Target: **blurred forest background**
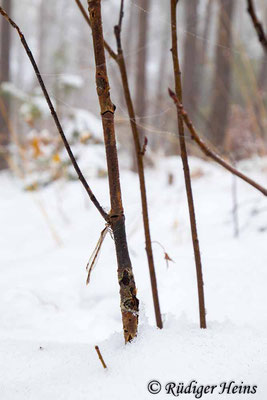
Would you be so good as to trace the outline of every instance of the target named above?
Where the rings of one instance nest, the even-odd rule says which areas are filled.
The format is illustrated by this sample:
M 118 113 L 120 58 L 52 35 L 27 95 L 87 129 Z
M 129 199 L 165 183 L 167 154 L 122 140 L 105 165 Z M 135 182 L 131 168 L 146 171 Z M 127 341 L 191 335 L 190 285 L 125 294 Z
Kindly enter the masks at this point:
M 180 51 L 184 98 L 184 106 L 197 129 L 215 150 L 233 162 L 256 155 L 266 155 L 267 56 L 263 51 L 247 11 L 247 2 L 243 0 L 185 0 L 178 6 L 178 39 Z M 34 0 L 2 0 L 2 5 L 21 28 L 32 50 L 70 142 L 79 154 L 79 147 L 87 144 L 96 145 L 102 142 L 99 113 L 95 87 L 94 63 L 91 33 L 74 0 Z M 9 167 L 20 176 L 31 176 L 26 188 L 32 189 L 63 176 L 75 179 L 52 121 L 50 114 L 31 67 L 15 31 L 1 18 L 0 117 L 1 148 L 0 169 Z M 169 1 L 155 0 L 126 0 L 122 34 L 124 51 L 136 110 L 137 122 L 143 135 L 148 138 L 148 150 L 146 162 L 153 166 L 153 155 L 172 155 L 179 152 L 176 132 L 177 124 L 175 110 L 167 91 L 168 86 L 173 88 Z M 112 99 L 117 108 L 116 113 L 117 132 L 122 158 L 129 168 L 135 169 L 133 149 L 128 117 L 118 67 L 112 58 L 107 57 Z M 113 28 L 118 19 L 120 2 L 113 0 L 103 0 L 104 31 L 107 42 L 116 50 Z M 265 0 L 256 0 L 255 4 L 259 20 L 267 27 L 267 4 Z M 100 157 L 97 173 L 100 177 L 107 174 L 104 160 Z M 199 150 L 191 144 L 189 134 L 187 140 L 190 154 L 202 156 Z M 83 5 L 87 10 L 87 2 L 83 0 Z

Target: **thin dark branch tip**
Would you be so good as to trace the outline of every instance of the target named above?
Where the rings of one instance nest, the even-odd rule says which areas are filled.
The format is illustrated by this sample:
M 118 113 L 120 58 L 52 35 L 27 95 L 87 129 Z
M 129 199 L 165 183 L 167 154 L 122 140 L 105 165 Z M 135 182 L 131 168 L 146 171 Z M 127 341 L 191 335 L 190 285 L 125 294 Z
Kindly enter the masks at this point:
M 94 195 L 87 182 L 78 165 L 74 155 L 71 149 L 60 122 L 57 114 L 55 110 L 51 99 L 45 85 L 40 72 L 33 55 L 29 47 L 25 38 L 17 24 L 13 21 L 5 11 L 0 6 L 0 13 L 17 31 L 20 37 L 22 44 L 31 63 L 38 81 L 43 93 L 49 108 L 59 134 L 60 135 L 73 166 L 77 174 L 89 197 L 102 216 L 107 222 L 108 218 L 108 215 L 101 206 Z

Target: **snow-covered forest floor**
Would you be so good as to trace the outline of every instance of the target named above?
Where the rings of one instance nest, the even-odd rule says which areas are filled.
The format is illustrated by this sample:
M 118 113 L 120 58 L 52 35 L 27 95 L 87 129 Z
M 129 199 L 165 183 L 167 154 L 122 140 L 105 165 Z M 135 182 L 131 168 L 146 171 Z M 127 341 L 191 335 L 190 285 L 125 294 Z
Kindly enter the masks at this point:
M 151 291 L 145 251 L 138 179 L 136 175 L 126 170 L 121 173 L 129 246 L 141 307 L 139 336 L 132 344 L 124 346 L 121 324 L 114 244 L 112 238 L 107 234 L 97 265 L 92 273 L 90 285 L 86 287 L 86 265 L 104 227 L 103 221 L 87 198 L 79 182 L 57 182 L 37 192 L 23 192 L 20 180 L 5 173 L 0 174 L 1 195 L 0 202 L 1 223 L 0 310 L 0 400 L 70 400 L 91 399 L 139 400 L 154 398 L 147 390 L 147 383 L 154 378 L 162 383 L 162 393 L 154 395 L 157 400 L 172 397 L 165 394 L 164 385 L 170 381 L 187 383 L 194 379 L 200 384 L 213 385 L 231 381 L 258 386 L 256 395 L 204 395 L 203 398 L 250 398 L 265 400 L 267 388 L 267 290 L 267 199 L 245 183 L 237 181 L 239 237 L 234 237 L 232 188 L 234 178 L 220 167 L 194 158 L 190 158 L 204 276 L 208 330 L 199 330 L 196 278 L 181 163 L 177 156 L 163 160 L 156 160 L 156 168 L 146 171 L 151 227 L 161 309 L 164 319 L 164 327 L 162 331 L 155 328 Z M 267 160 L 254 159 L 238 167 L 267 187 Z M 105 178 L 94 178 L 89 182 L 102 203 L 108 210 L 108 186 Z M 108 367 L 106 371 L 102 368 L 94 348 L 98 344 Z M 161 243 L 172 260 L 167 267 Z M 168 184 L 169 172 L 174 176 L 173 185 Z M 196 397 L 188 394 L 180 397 L 189 399 Z

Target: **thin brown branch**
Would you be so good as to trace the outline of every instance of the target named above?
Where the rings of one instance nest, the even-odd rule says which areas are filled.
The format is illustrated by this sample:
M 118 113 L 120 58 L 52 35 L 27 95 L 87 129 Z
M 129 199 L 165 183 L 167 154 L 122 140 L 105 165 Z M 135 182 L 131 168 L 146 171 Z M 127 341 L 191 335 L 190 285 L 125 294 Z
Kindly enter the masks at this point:
M 75 0 L 75 1 L 83 16 L 85 20 L 89 26 L 90 28 L 91 26 L 91 25 L 89 17 L 87 12 L 83 6 L 80 0 Z M 105 40 L 104 42 L 104 46 L 107 51 L 111 57 L 115 60 L 116 60 L 117 56 L 116 54 Z
M 31 51 L 29 47 L 23 34 L 18 26 L 8 15 L 3 9 L 4 8 L 0 7 L 0 11 L 1 15 L 5 18 L 18 33 L 20 37 L 23 46 L 33 67 L 35 73 L 39 83 L 42 90 L 58 131 L 61 137 L 67 152 L 75 170 L 79 178 L 87 193 L 91 200 L 102 216 L 106 221 L 109 221 L 109 217 L 100 204 L 94 195 L 85 178 L 80 169 L 74 156 L 67 140 L 60 122 L 49 95 L 46 88 L 39 70 Z
M 140 140 L 140 136 L 136 122 L 136 118 L 128 80 L 128 76 L 121 41 L 121 29 L 123 13 L 123 0 L 121 2 L 119 24 L 113 28 L 116 37 L 118 56 L 116 61 L 117 61 L 120 71 L 124 93 L 126 103 L 134 142 L 138 173 L 142 207 L 143 223 L 145 236 L 146 250 L 149 269 L 152 292 L 155 316 L 157 327 L 161 329 L 163 327 L 158 292 L 157 283 L 151 239 L 147 199 L 145 178 L 143 158 L 146 148 L 147 142 L 147 138 L 144 139 L 144 144 L 141 148 Z
M 92 31 L 96 71 L 96 85 L 101 113 L 104 138 L 109 182 L 111 208 L 110 217 L 110 225 L 113 232 L 116 249 L 118 270 L 118 279 L 120 287 L 121 307 L 122 318 L 125 342 L 131 341 L 137 334 L 138 320 L 139 302 L 136 296 L 136 289 L 131 262 L 129 255 L 125 227 L 125 217 L 122 202 L 117 151 L 114 122 L 114 117 L 115 107 L 111 100 L 109 82 L 106 65 L 102 24 L 101 5 L 101 0 L 88 0 L 88 4 Z
M 254 1 L 252 0 L 247 0 L 247 10 L 250 16 L 254 27 L 258 37 L 259 41 L 261 44 L 265 52 L 267 52 L 267 37 L 261 22 L 260 22 L 258 18 L 255 10 Z
M 132 132 L 134 140 L 140 186 L 143 221 L 145 234 L 146 250 L 150 274 L 155 314 L 157 327 L 161 328 L 163 327 L 158 296 L 157 284 L 151 240 L 149 221 L 147 198 L 144 172 L 143 157 L 145 152 L 147 143 L 145 137 L 143 149 L 141 148 L 139 131 L 137 126 L 134 108 L 129 86 L 127 71 L 121 43 L 121 30 L 124 11 L 124 0 L 121 0 L 120 10 L 118 24 L 114 28 L 116 38 L 118 54 L 115 54 L 114 60 L 118 64 L 121 76 L 128 113 Z M 75 0 L 84 16 L 87 15 L 79 0 Z M 89 21 L 85 18 L 89 26 L 91 27 L 90 20 Z M 108 49 L 105 41 L 105 48 Z
M 204 293 L 204 286 L 202 272 L 202 267 L 200 251 L 197 230 L 196 220 L 193 196 L 191 184 L 190 171 L 185 140 L 183 120 L 177 109 L 178 129 L 182 162 L 183 163 L 184 175 L 187 196 L 190 219 L 192 239 L 194 252 L 196 269 L 199 305 L 200 328 L 206 328 L 206 319 Z M 172 45 L 173 68 L 174 72 L 175 88 L 177 97 L 182 103 L 182 93 L 181 74 L 179 62 L 177 39 L 177 22 L 176 18 L 177 0 L 170 0 L 171 8 L 171 23 Z
M 179 102 L 178 98 L 173 91 L 169 89 L 169 93 L 177 107 L 177 109 L 188 129 L 191 134 L 192 139 L 196 142 L 202 151 L 205 155 L 211 158 L 226 169 L 252 186 L 258 190 L 266 196 L 267 196 L 267 189 L 262 186 L 239 171 L 224 160 L 217 154 L 213 152 L 199 136 L 196 130 L 183 107 L 183 105 Z
M 98 355 L 100 361 L 104 369 L 107 369 L 107 365 L 106 365 L 101 353 L 99 348 L 96 344 L 95 349 Z
M 124 14 L 124 0 L 121 0 L 120 10 L 119 15 L 119 20 L 118 25 L 120 29 L 120 32 L 122 27 L 122 22 Z

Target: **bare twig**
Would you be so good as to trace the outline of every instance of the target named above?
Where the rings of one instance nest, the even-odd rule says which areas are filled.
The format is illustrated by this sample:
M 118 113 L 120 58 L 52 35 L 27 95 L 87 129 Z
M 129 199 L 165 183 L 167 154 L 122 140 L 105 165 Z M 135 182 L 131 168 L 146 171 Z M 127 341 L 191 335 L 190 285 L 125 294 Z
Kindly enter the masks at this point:
M 202 151 L 205 155 L 211 158 L 226 169 L 246 182 L 258 190 L 266 196 L 267 196 L 267 189 L 262 186 L 253 180 L 237 170 L 220 157 L 220 156 L 213 152 L 199 136 L 197 132 L 183 107 L 175 93 L 169 89 L 169 93 L 176 105 L 179 114 L 183 119 L 187 127 L 191 134 L 192 139 L 196 142 Z
M 83 16 L 88 25 L 91 27 L 91 25 L 89 17 L 87 12 L 83 6 L 80 0 L 75 0 L 75 1 Z M 107 51 L 111 57 L 112 57 L 115 61 L 117 56 L 115 52 L 114 52 L 106 41 L 104 41 L 104 46 Z
M 200 251 L 197 230 L 195 213 L 189 166 L 187 154 L 184 131 L 183 119 L 177 109 L 178 128 L 182 162 L 183 163 L 184 175 L 187 196 L 190 219 L 192 239 L 195 259 L 197 279 L 199 306 L 200 328 L 206 328 L 206 319 L 204 295 L 204 287 L 202 272 L 202 267 Z M 182 101 L 182 96 L 181 73 L 179 64 L 179 60 L 177 40 L 177 25 L 176 16 L 177 0 L 170 0 L 171 8 L 171 22 L 172 44 L 172 49 L 173 65 L 175 85 L 176 95 L 179 100 Z
M 149 268 L 153 299 L 156 321 L 158 327 L 161 328 L 163 327 L 158 296 L 157 283 L 155 271 L 153 254 L 151 242 L 147 199 L 146 190 L 145 177 L 144 172 L 143 157 L 146 151 L 147 139 L 144 137 L 144 144 L 141 148 L 140 137 L 136 121 L 135 112 L 129 86 L 127 71 L 121 43 L 121 32 L 123 16 L 123 11 L 124 1 L 121 0 L 120 10 L 118 24 L 114 27 L 114 31 L 116 38 L 118 55 L 112 49 L 112 53 L 116 56 L 112 56 L 118 65 L 123 86 L 125 99 L 128 111 L 129 118 L 134 141 L 139 179 L 142 207 L 142 211 L 146 245 L 146 250 Z M 79 0 L 75 0 L 79 7 L 84 17 L 87 16 L 86 12 Z M 90 19 L 84 18 L 91 28 Z M 106 41 L 105 44 L 105 49 L 110 53 L 107 47 Z
M 263 47 L 264 51 L 267 52 L 267 37 L 265 33 L 264 29 L 261 22 L 260 22 L 258 18 L 255 10 L 254 1 L 252 0 L 247 0 L 247 10 L 251 18 L 253 25 L 258 36 L 259 41 Z
M 39 70 L 31 51 L 22 32 L 15 22 L 11 19 L 1 6 L 0 11 L 1 15 L 5 18 L 18 33 L 20 37 L 23 46 L 33 67 L 35 73 L 42 90 L 58 131 L 61 137 L 67 152 L 69 156 L 75 170 L 77 174 L 89 197 L 104 219 L 107 221 L 109 220 L 109 216 L 104 210 L 94 195 L 86 180 L 81 171 L 74 156 L 67 140 L 60 122 L 49 95 L 46 88 Z
M 139 302 L 136 296 L 136 289 L 131 262 L 129 255 L 125 227 L 125 217 L 122 202 L 117 151 L 114 122 L 114 117 L 115 107 L 111 101 L 109 89 L 109 82 L 107 73 L 102 25 L 101 4 L 101 0 L 88 0 L 88 4 L 92 31 L 93 42 L 96 70 L 96 85 L 101 113 L 104 138 L 109 182 L 111 209 L 109 221 L 113 232 L 117 255 L 118 275 L 118 279 L 120 287 L 121 307 L 122 319 L 124 332 L 125 342 L 131 341 L 137 334 L 138 320 Z
M 104 369 L 107 369 L 107 365 L 106 365 L 101 353 L 99 348 L 96 344 L 95 349 L 97 353 L 101 363 Z
M 122 22 L 124 14 L 124 0 L 121 0 L 120 11 L 119 16 L 119 20 L 118 25 L 121 32 L 122 25 Z
M 146 150 L 147 138 L 144 139 L 144 144 L 141 148 L 140 140 L 140 136 L 136 122 L 136 118 L 128 80 L 128 76 L 121 41 L 121 29 L 123 13 L 123 0 L 122 0 L 120 10 L 119 24 L 113 28 L 116 37 L 118 56 L 116 61 L 117 61 L 120 71 L 123 87 L 125 99 L 128 111 L 132 133 L 134 141 L 135 150 L 139 180 L 142 207 L 143 223 L 145 235 L 146 249 L 151 284 L 155 315 L 156 319 L 157 327 L 161 329 L 163 327 L 158 292 L 157 283 L 151 239 L 149 220 L 148 208 L 145 179 L 143 159 Z

